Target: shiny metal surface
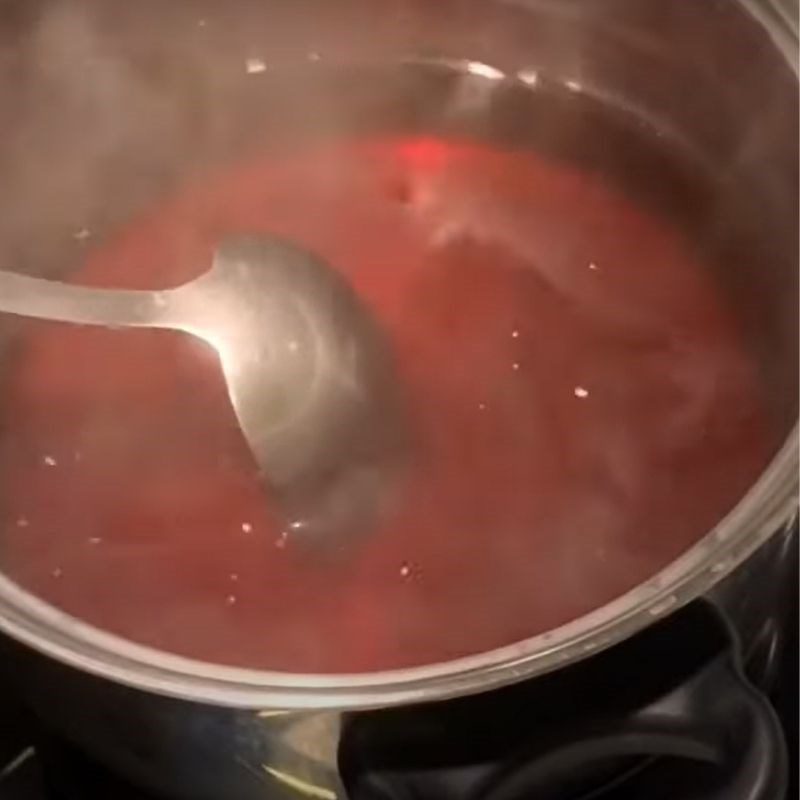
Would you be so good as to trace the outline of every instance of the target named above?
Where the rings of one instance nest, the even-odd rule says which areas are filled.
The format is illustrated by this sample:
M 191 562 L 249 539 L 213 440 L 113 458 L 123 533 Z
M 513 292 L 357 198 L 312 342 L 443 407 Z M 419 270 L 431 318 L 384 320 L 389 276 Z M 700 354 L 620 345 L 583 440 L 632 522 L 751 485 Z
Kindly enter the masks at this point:
M 249 712 L 186 702 L 142 693 L 56 665 L 37 656 L 0 650 L 2 656 L 23 667 L 18 682 L 34 711 L 56 731 L 138 786 L 174 800 L 342 800 L 348 797 L 338 772 L 337 749 L 344 719 L 340 713 L 258 711 Z
M 732 616 L 746 647 L 758 633 L 757 618 L 778 613 L 779 594 L 762 590 L 785 575 L 785 538 L 797 506 L 797 39 L 792 19 L 765 0 L 695 0 L 686 4 L 651 0 L 448 0 L 438 3 L 404 0 L 329 4 L 307 0 L 292 3 L 194 2 L 115 4 L 113 19 L 103 17 L 111 4 L 86 0 L 77 4 L 102 17 L 124 58 L 144 52 L 174 78 L 169 101 L 130 91 L 123 101 L 81 95 L 80 78 L 69 67 L 73 62 L 51 48 L 46 59 L 21 59 L 28 83 L 0 76 L 2 90 L 13 99 L 22 85 L 30 102 L 13 107 L 37 134 L 58 111 L 66 126 L 79 105 L 85 124 L 87 103 L 98 124 L 134 109 L 139 120 L 114 147 L 148 146 L 149 172 L 112 160 L 114 185 L 131 189 L 66 202 L 85 172 L 101 168 L 86 148 L 63 149 L 51 157 L 35 137 L 0 140 L 0 161 L 7 164 L 8 196 L 36 205 L 44 183 L 53 202 L 39 209 L 38 223 L 9 225 L 19 213 L 0 197 L 0 253 L 2 263 L 28 263 L 31 273 L 58 273 L 62 239 L 77 225 L 75 214 L 126 218 L 134 195 L 145 199 L 153 187 L 141 175 L 161 177 L 214 149 L 230 152 L 238 146 L 224 97 L 241 102 L 239 125 L 246 128 L 254 107 L 250 90 L 241 90 L 237 71 L 254 52 L 267 64 L 430 57 L 486 64 L 503 77 L 534 87 L 539 76 L 631 111 L 642 123 L 677 134 L 724 183 L 706 239 L 719 245 L 713 268 L 759 360 L 775 432 L 774 459 L 737 507 L 696 545 L 651 580 L 603 608 L 548 633 L 486 654 L 421 668 L 363 675 L 293 675 L 242 670 L 185 660 L 121 640 L 69 618 L 0 576 L 0 626 L 27 645 L 78 671 L 48 663 L 30 674 L 32 690 L 56 724 L 136 779 L 180 776 L 185 797 L 218 799 L 222 787 L 238 786 L 243 768 L 228 745 L 210 751 L 205 741 L 231 743 L 260 756 L 247 762 L 259 775 L 260 795 L 254 785 L 225 793 L 226 798 L 345 797 L 333 765 L 291 749 L 291 760 L 285 754 L 293 715 L 301 729 L 306 719 L 334 720 L 311 736 L 316 753 L 335 751 L 339 715 L 355 709 L 424 701 L 483 691 L 544 673 L 608 647 L 717 586 L 713 599 Z M 304 96 L 301 116 L 312 129 L 345 130 L 342 114 Z M 51 85 L 70 86 L 83 103 L 63 101 L 63 107 L 41 111 Z M 729 207 L 745 202 L 751 230 L 728 231 Z M 260 774 L 271 769 L 313 785 L 313 790 L 293 788 Z M 214 88 L 213 101 L 187 111 L 198 85 Z M 211 131 L 204 140 L 195 133 L 199 115 Z M 43 76 L 41 63 L 63 65 L 59 73 Z M 13 34 L 2 39 L 11 50 L 25 39 Z M 204 45 L 212 31 L 220 31 L 213 52 Z M 298 108 L 290 91 L 281 110 Z M 125 198 L 108 208 L 110 194 Z M 589 141 L 592 130 L 577 132 Z
M 299 248 L 273 239 L 241 236 L 221 242 L 210 269 L 185 285 L 156 292 L 84 287 L 0 270 L 0 312 L 72 324 L 171 329 L 191 334 L 211 346 L 218 355 L 234 411 L 257 464 L 294 533 L 312 537 L 339 537 L 370 526 L 386 493 L 390 463 L 389 442 L 399 442 L 401 422 L 394 396 L 390 353 L 375 324 L 345 281 L 333 270 Z

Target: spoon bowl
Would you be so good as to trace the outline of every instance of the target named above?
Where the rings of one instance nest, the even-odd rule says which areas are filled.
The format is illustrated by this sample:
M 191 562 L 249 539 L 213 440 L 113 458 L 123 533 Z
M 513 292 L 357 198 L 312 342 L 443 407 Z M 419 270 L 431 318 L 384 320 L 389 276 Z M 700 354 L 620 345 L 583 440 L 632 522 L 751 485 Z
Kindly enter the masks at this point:
M 186 284 L 161 291 L 99 289 L 56 282 L 0 271 L 0 312 L 70 323 L 179 330 L 205 340 L 217 352 L 234 412 L 258 467 L 281 514 L 287 531 L 318 540 L 332 540 L 375 524 L 403 450 L 404 428 L 390 348 L 378 325 L 345 279 L 322 261 L 292 244 L 270 237 L 236 236 L 221 242 L 210 269 Z

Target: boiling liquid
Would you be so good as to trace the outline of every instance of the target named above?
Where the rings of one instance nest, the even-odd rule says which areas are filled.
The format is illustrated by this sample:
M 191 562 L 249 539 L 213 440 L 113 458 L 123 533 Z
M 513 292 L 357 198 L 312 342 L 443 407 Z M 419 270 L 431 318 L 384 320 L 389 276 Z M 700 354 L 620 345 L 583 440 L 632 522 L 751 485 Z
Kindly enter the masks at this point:
M 755 369 L 703 261 L 680 230 L 618 189 L 600 172 L 509 140 L 465 136 L 452 132 L 377 132 L 302 143 L 292 150 L 264 151 L 188 185 L 97 247 L 71 279 L 82 284 L 151 289 L 178 284 L 206 271 L 218 240 L 237 231 L 277 234 L 310 248 L 347 276 L 389 334 L 396 352 L 415 432 L 416 449 L 399 508 L 369 537 L 319 558 L 273 519 L 245 442 L 236 424 L 213 352 L 189 336 L 161 331 L 113 331 L 30 322 L 6 388 L 3 458 L 4 568 L 19 583 L 62 609 L 106 630 L 183 655 L 241 666 L 297 671 L 355 671 L 423 664 L 508 644 L 587 613 L 647 579 L 696 541 L 731 508 L 766 461 L 767 449 Z

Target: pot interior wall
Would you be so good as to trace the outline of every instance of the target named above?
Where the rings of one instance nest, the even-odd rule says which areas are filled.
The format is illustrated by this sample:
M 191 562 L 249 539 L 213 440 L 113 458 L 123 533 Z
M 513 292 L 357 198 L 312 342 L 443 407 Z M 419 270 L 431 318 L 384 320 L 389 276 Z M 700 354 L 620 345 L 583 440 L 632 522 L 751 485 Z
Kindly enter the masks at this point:
M 5 188 L 0 199 L 0 259 L 4 267 L 37 274 L 62 275 L 80 263 L 86 244 L 76 232 L 86 230 L 95 242 L 178 182 L 255 144 L 280 147 L 297 140 L 375 125 L 453 128 L 516 139 L 603 171 L 645 201 L 656 203 L 686 226 L 727 289 L 760 361 L 773 415 L 776 447 L 796 416 L 797 97 L 795 77 L 767 31 L 738 3 L 699 2 L 674 4 L 628 0 L 546 2 L 534 0 L 420 2 L 416 0 L 327 4 L 310 0 L 288 3 L 141 0 L 135 4 L 77 0 L 4 3 L 0 16 L 0 170 Z M 495 92 L 490 127 L 462 97 L 486 91 L 484 77 L 446 74 L 420 92 L 413 71 L 381 73 L 380 66 L 402 60 L 465 59 L 494 66 L 516 81 Z M 318 65 L 368 61 L 379 65 L 372 86 L 352 88 L 345 70 L 337 74 Z M 503 100 L 515 92 L 533 92 L 568 86 L 558 103 L 517 105 Z M 592 117 L 611 106 L 621 113 L 618 135 L 607 126 L 599 138 Z M 624 125 L 650 130 L 653 147 L 633 147 Z M 269 69 L 258 82 L 245 69 L 246 58 L 263 59 Z M 6 339 L 15 326 L 4 318 L 0 330 Z

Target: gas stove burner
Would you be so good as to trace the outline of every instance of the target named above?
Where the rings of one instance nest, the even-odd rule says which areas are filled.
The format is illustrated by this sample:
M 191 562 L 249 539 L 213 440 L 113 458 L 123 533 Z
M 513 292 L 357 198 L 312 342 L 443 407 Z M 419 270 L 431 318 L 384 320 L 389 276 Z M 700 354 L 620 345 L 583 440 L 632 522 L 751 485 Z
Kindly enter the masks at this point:
M 786 749 L 773 708 L 743 674 L 727 625 L 710 604 L 699 601 L 633 639 L 570 668 L 495 692 L 443 703 L 359 715 L 346 730 L 341 762 L 352 800 L 555 800 L 735 800 L 754 797 L 778 800 L 785 795 Z M 791 682 L 796 672 L 788 667 L 780 685 Z M 788 699 L 785 718 L 795 724 L 792 708 Z M 788 659 L 798 648 L 790 642 L 784 649 Z

